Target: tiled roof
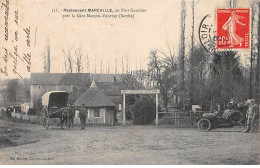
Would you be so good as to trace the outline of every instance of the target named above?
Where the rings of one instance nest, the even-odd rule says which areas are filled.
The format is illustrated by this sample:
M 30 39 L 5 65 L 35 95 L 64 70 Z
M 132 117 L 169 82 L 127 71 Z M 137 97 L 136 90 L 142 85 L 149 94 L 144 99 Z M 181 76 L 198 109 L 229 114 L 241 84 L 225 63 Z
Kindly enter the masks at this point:
M 51 73 L 53 74 L 45 73 L 31 73 L 30 82 L 31 85 L 45 85 L 49 84 L 50 85 L 54 85 L 58 84 L 64 75 L 63 73 Z
M 81 106 L 83 103 L 85 107 L 91 107 L 89 108 L 98 107 L 114 107 L 116 106 L 104 93 L 100 91 L 94 81 L 93 81 L 90 88 L 84 93 L 75 101 L 75 105 L 77 106 Z
M 62 73 L 31 73 L 30 84 L 33 85 L 84 85 L 84 86 L 90 83 L 90 78 L 89 73 L 66 73 L 68 74 Z
M 116 82 L 121 81 L 122 77 L 122 75 L 120 74 L 90 74 L 90 81 L 96 80 L 95 81 L 96 83 L 103 82 L 109 82 L 113 83 Z

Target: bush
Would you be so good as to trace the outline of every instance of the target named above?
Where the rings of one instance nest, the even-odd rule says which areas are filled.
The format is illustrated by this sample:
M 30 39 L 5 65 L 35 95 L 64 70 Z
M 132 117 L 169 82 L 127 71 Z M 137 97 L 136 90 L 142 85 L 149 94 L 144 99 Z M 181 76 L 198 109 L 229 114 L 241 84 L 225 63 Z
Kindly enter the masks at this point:
M 126 106 L 125 108 L 126 112 L 125 110 L 126 118 L 127 120 L 131 120 L 133 119 L 132 117 L 131 106 L 132 106 L 134 105 L 136 100 L 141 96 L 139 95 L 126 95 Z
M 133 121 L 134 124 L 139 125 L 143 125 L 153 123 L 154 120 L 156 116 L 156 106 L 154 98 L 151 96 L 144 95 L 137 97 L 134 104 L 130 106 L 130 110 L 132 115 Z
M 36 110 L 32 108 L 29 108 L 28 115 L 36 115 Z

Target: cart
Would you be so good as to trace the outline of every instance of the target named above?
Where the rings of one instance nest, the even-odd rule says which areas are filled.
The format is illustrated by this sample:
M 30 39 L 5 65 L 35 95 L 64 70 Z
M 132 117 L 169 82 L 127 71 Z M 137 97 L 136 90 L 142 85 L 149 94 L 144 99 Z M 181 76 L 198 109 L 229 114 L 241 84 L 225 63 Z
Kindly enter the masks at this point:
M 64 91 L 49 91 L 51 92 L 46 92 L 42 97 L 41 119 L 44 129 L 48 129 L 50 123 L 50 119 L 53 118 L 60 118 L 61 120 L 61 129 L 63 124 L 64 119 L 68 121 L 68 126 L 70 130 L 70 122 L 69 118 L 70 114 L 70 110 L 67 107 L 68 93 Z

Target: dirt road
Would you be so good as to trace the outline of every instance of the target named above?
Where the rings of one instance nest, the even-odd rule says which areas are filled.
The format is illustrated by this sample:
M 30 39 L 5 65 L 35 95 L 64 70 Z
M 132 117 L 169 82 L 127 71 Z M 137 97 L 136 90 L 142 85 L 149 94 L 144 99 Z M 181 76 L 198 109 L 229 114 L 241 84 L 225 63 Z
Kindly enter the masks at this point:
M 241 128 L 225 128 L 213 130 L 210 132 L 201 132 L 196 129 L 175 128 L 159 126 L 118 126 L 108 127 L 102 126 L 88 127 L 82 131 L 78 127 L 73 130 L 60 130 L 60 127 L 50 126 L 50 130 L 44 130 L 40 125 L 12 123 L 4 121 L 0 121 L 0 126 L 13 129 L 17 128 L 31 130 L 27 137 L 35 140 L 31 144 L 29 139 L 28 144 L 11 147 L 0 148 L 0 163 L 5 164 L 259 164 L 260 149 L 259 142 L 259 132 L 248 134 L 241 133 Z

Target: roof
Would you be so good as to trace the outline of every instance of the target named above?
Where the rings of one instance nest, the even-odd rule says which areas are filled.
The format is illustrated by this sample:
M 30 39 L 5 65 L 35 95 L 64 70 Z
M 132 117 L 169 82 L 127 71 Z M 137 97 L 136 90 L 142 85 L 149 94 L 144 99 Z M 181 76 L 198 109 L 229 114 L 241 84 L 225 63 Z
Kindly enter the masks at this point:
M 120 74 L 90 74 L 90 81 L 96 80 L 95 81 L 96 83 L 103 82 L 109 82 L 113 83 L 116 82 L 121 81 L 122 77 L 122 75 Z
M 50 92 L 46 92 L 42 97 L 42 104 L 44 105 L 48 105 L 50 96 L 52 93 L 63 93 L 68 94 L 68 92 L 64 91 L 48 91 Z
M 84 86 L 90 83 L 90 74 L 88 73 L 31 73 L 30 84 L 33 85 L 84 85 Z
M 102 92 L 98 88 L 94 80 L 93 81 L 90 88 L 84 93 L 75 101 L 75 105 L 77 106 L 81 106 L 83 103 L 85 107 L 115 107 L 116 105 Z
M 35 85 L 40 84 L 44 85 L 45 84 L 50 84 L 54 85 L 58 84 L 60 80 L 61 80 L 64 75 L 63 73 L 31 73 L 30 82 L 31 85 Z

